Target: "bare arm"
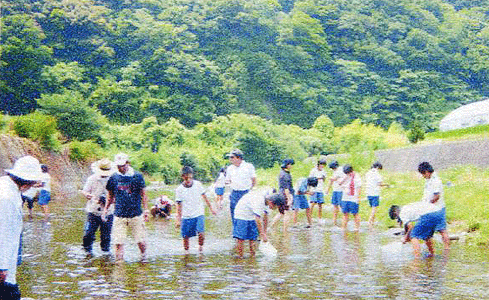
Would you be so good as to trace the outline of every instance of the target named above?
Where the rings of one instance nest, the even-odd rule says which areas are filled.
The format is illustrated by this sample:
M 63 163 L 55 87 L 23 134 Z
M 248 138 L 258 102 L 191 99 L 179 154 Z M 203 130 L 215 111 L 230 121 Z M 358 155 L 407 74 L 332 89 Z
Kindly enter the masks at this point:
M 175 221 L 175 227 L 179 228 L 181 224 L 182 214 L 182 207 L 181 202 L 177 202 L 177 217 Z
M 434 194 L 431 200 L 429 201 L 432 203 L 436 203 L 440 198 L 440 194 Z
M 263 225 L 259 216 L 255 216 L 255 222 L 256 222 L 260 237 L 263 242 L 267 242 L 268 241 L 267 237 L 266 232 L 263 227 Z
M 205 202 L 209 208 L 212 214 L 215 215 L 216 215 L 216 213 L 212 207 L 210 202 L 208 198 L 205 194 L 206 193 L 202 194 L 202 196 Z
M 143 214 L 145 221 L 149 221 L 149 217 L 148 200 L 147 195 L 144 188 L 142 188 L 140 193 L 144 211 L 143 210 Z

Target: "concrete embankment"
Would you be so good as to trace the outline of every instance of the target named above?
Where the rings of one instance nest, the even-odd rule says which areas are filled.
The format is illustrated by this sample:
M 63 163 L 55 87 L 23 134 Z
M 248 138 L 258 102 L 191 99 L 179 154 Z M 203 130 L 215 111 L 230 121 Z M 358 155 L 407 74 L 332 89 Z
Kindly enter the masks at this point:
M 386 170 L 400 172 L 409 170 L 413 171 L 417 170 L 418 164 L 423 161 L 427 161 L 431 163 L 435 169 L 444 169 L 457 166 L 466 165 L 471 165 L 483 168 L 489 167 L 489 139 L 479 139 L 477 140 L 449 141 L 442 141 L 426 144 L 416 145 L 408 148 L 384 150 L 375 152 L 376 159 L 380 161 Z

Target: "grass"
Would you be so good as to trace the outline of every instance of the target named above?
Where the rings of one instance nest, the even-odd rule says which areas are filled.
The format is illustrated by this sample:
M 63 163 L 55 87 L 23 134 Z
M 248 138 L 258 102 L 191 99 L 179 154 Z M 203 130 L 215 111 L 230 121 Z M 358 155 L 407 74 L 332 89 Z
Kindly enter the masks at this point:
M 489 169 L 484 169 L 471 166 L 464 166 L 439 171 L 438 173 L 444 184 L 444 197 L 447 209 L 447 215 L 448 229 L 451 234 L 459 234 L 463 232 L 470 232 L 466 239 L 467 243 L 477 245 L 489 245 L 489 202 L 486 197 L 489 193 L 489 186 L 486 181 L 489 176 Z M 402 173 L 381 171 L 385 182 L 391 186 L 381 189 L 381 203 L 376 215 L 376 219 L 380 224 L 380 228 L 385 229 L 398 225 L 388 217 L 388 211 L 391 205 L 402 205 L 422 200 L 425 181 L 418 172 L 406 172 Z M 279 166 L 268 170 L 257 170 L 258 186 L 268 185 L 277 188 L 277 179 L 279 171 Z M 296 163 L 292 172 L 294 182 L 300 177 L 306 176 L 314 164 Z M 362 221 L 367 221 L 370 213 L 370 208 L 363 193 L 360 204 L 360 214 Z M 332 218 L 331 213 L 327 211 L 322 215 L 326 218 Z M 329 205 L 330 195 L 326 195 L 325 199 Z M 304 214 L 299 215 L 304 219 Z
M 472 139 L 484 137 L 489 137 L 489 125 L 481 125 L 479 126 L 459 129 L 448 131 L 443 132 L 439 131 L 427 133 L 424 140 L 430 141 L 428 140 L 442 139 L 449 140 L 468 139 Z

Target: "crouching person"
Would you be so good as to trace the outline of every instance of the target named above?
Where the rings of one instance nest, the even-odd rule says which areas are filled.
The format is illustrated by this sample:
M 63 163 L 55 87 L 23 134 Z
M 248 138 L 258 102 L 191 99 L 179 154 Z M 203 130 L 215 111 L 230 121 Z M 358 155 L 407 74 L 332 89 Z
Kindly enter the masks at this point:
M 389 217 L 392 219 L 396 219 L 400 225 L 405 231 L 404 243 L 411 242 L 414 252 L 415 258 L 421 258 L 420 241 L 424 240 L 427 246 L 430 258 L 434 255 L 434 247 L 432 238 L 436 228 L 444 221 L 443 211 L 437 206 L 431 203 L 423 202 L 416 202 L 400 207 L 394 204 L 389 211 Z
M 253 191 L 243 196 L 243 197 L 238 203 L 235 209 L 235 218 L 233 224 L 233 237 L 237 239 L 236 249 L 239 257 L 243 257 L 244 241 L 248 240 L 249 242 L 250 255 L 254 257 L 255 251 L 255 247 L 254 243 L 258 238 L 259 235 L 262 242 L 267 242 L 266 228 L 268 221 L 268 209 L 278 209 L 279 213 L 283 215 L 287 207 L 285 196 L 281 194 L 272 193 L 269 191 Z

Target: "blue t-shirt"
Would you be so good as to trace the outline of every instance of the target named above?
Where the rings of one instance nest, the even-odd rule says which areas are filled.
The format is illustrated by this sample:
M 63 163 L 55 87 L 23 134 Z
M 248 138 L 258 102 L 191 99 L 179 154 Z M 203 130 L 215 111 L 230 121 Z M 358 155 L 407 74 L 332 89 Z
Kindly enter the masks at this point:
M 107 183 L 107 190 L 113 193 L 115 200 L 115 210 L 114 215 L 118 217 L 129 218 L 138 216 L 142 214 L 141 201 L 141 191 L 145 186 L 145 182 L 141 173 L 136 172 L 131 176 L 126 176 L 116 173 L 111 176 Z

